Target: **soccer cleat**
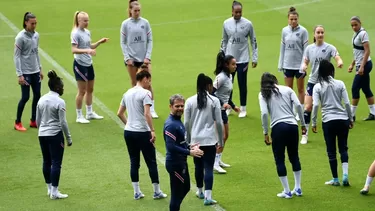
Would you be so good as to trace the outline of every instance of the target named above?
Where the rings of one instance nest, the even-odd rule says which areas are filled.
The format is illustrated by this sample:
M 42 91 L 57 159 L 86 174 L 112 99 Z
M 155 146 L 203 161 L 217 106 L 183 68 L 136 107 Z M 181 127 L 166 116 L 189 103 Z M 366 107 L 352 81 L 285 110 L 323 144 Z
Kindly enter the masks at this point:
M 141 192 L 139 193 L 135 193 L 134 195 L 134 199 L 137 200 L 138 200 L 145 197 L 145 195 Z
M 36 121 L 34 121 L 30 120 L 30 127 L 33 128 L 37 128 L 37 126 Z
M 239 118 L 243 118 L 247 116 L 247 114 L 246 110 L 241 110 L 238 116 Z
M 160 192 L 158 193 L 154 193 L 153 198 L 154 199 L 162 199 L 167 197 L 167 194 L 162 193 L 164 192 Z
M 94 112 L 88 113 L 86 115 L 86 119 L 88 120 L 93 119 L 100 120 L 104 118 L 104 117 L 97 114 L 93 111 Z
M 218 165 L 214 165 L 214 171 L 218 172 L 220 174 L 226 174 L 227 173 L 226 170 L 225 170 Z
M 15 123 L 14 128 L 14 129 L 18 131 L 22 131 L 22 132 L 27 130 L 28 129 L 24 128 L 21 122 L 17 123 Z
M 197 191 L 196 194 L 196 196 L 200 199 L 204 199 L 204 197 L 205 197 L 203 192 L 201 192 Z
M 223 168 L 227 168 L 231 166 L 230 165 L 225 163 L 220 160 L 219 162 L 219 166 Z
M 302 191 L 299 187 L 298 189 L 295 189 L 291 191 L 291 194 L 294 195 L 298 196 L 302 196 Z
M 77 117 L 76 121 L 77 123 L 86 124 L 90 123 L 90 121 L 86 119 L 82 116 L 78 117 Z
M 159 118 L 159 117 L 155 111 L 151 111 L 151 115 L 153 119 L 155 119 Z
M 369 192 L 369 187 L 367 187 L 365 186 L 360 192 L 360 194 L 365 195 L 367 195 Z
M 306 135 L 302 135 L 302 138 L 300 142 L 302 144 L 307 144 L 308 140 L 308 136 Z
M 343 186 L 350 186 L 348 178 L 348 176 L 349 175 L 345 174 L 343 176 L 343 182 L 342 180 Z
M 291 192 L 287 193 L 284 191 L 280 192 L 282 193 L 277 194 L 277 197 L 281 198 L 285 198 L 288 199 L 292 198 L 292 193 Z
M 226 113 L 228 117 L 231 113 L 232 109 L 230 108 L 231 109 L 226 109 Z
M 204 205 L 207 206 L 217 204 L 217 201 L 216 201 L 212 199 L 209 200 L 205 199 L 204 201 Z
M 67 194 L 63 194 L 58 191 L 56 194 L 52 194 L 50 195 L 50 199 L 63 199 L 68 198 L 68 195 Z
M 375 120 L 375 115 L 374 115 L 370 113 L 368 117 L 365 119 L 363 120 L 366 121 L 370 121 Z
M 340 183 L 338 179 L 336 180 L 337 179 L 333 179 L 324 183 L 326 184 L 324 185 L 338 186 L 340 186 Z

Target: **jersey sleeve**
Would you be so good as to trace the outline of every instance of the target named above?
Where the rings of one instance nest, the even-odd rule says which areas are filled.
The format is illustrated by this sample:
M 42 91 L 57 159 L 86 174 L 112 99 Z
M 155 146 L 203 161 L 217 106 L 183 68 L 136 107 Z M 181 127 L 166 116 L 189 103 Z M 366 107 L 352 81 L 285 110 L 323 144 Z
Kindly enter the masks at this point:
M 213 81 L 213 86 L 215 89 L 219 89 L 223 84 L 225 80 L 224 76 L 223 78 L 222 75 L 223 74 L 218 74 L 215 78 L 214 83 Z
M 146 28 L 147 42 L 146 56 L 144 57 L 146 58 L 150 60 L 151 60 L 151 56 L 153 47 L 153 41 L 152 30 L 149 22 L 147 20 L 146 24 Z
M 331 57 L 333 57 L 333 58 L 340 55 L 339 54 L 339 53 L 336 47 L 332 45 L 330 45 L 331 53 Z
M 172 153 L 176 153 L 185 155 L 189 155 L 190 153 L 191 152 L 187 149 L 180 146 L 179 145 L 176 141 L 177 141 L 178 133 L 177 126 L 176 126 L 172 123 L 171 123 L 167 125 L 166 126 L 164 130 L 164 139 L 166 143 L 166 147 L 168 151 Z
M 261 119 L 263 131 L 263 134 L 268 134 L 268 108 L 266 100 L 265 100 L 261 94 L 262 93 L 259 93 L 258 98 L 259 99 L 259 103 L 261 114 Z
M 346 87 L 344 82 L 340 81 L 341 86 L 341 90 L 342 100 L 344 104 L 345 108 L 346 111 L 351 122 L 353 122 L 353 117 L 351 109 L 351 105 Z
M 77 32 L 76 31 L 72 31 L 71 36 L 71 44 L 74 45 L 78 45 L 80 41 L 79 38 L 80 38 Z
M 284 34 L 284 30 L 283 28 L 281 35 L 280 51 L 279 57 L 278 68 L 280 71 L 283 67 L 283 64 L 285 52 L 285 43 Z
M 369 36 L 367 32 L 365 31 L 361 32 L 364 34 L 359 35 L 360 37 L 361 43 L 364 43 L 369 42 Z
M 58 104 L 58 111 L 60 123 L 63 131 L 68 142 L 71 143 L 72 141 L 71 135 L 69 130 L 68 125 L 66 118 L 66 112 L 65 103 L 66 102 L 62 101 Z
M 15 38 L 14 53 L 14 62 L 16 70 L 16 75 L 18 76 L 22 76 L 23 74 L 21 64 L 21 54 L 23 46 L 23 41 L 20 35 Z
M 313 104 L 311 120 L 313 128 L 315 125 L 316 127 L 317 121 L 317 115 L 319 107 L 320 101 L 320 84 L 316 84 L 313 89 Z
M 143 102 L 143 106 L 148 105 L 152 105 L 152 96 L 151 92 L 147 90 L 147 91 L 144 97 Z
M 126 94 L 124 94 L 120 102 L 120 105 L 125 108 L 126 108 L 125 95 Z
M 226 52 L 227 47 L 228 43 L 228 36 L 225 29 L 225 21 L 223 24 L 222 33 L 221 48 L 222 51 Z

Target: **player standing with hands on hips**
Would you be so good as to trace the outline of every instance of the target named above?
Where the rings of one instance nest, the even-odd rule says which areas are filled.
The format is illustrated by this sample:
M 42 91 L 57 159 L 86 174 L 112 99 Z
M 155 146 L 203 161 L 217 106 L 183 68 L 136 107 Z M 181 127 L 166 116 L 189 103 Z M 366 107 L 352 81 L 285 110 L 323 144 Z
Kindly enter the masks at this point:
M 47 184 L 48 194 L 51 199 L 60 199 L 67 198 L 69 195 L 60 193 L 58 189 L 62 162 L 64 151 L 64 133 L 68 143 L 68 147 L 72 145 L 72 140 L 66 118 L 65 101 L 59 97 L 63 95 L 64 89 L 64 85 L 61 78 L 51 69 L 48 73 L 49 79 L 48 84 L 50 92 L 41 97 L 37 105 L 36 121 L 38 129 L 38 136 L 43 158 L 43 173 L 46 184 Z
M 136 85 L 136 74 L 141 65 L 145 64 L 149 66 L 148 68 L 151 75 L 151 66 L 150 68 L 152 50 L 153 46 L 152 33 L 151 27 L 149 21 L 141 16 L 141 4 L 137 1 L 132 1 L 129 5 L 129 11 L 132 16 L 122 22 L 120 32 L 120 43 L 124 58 L 125 64 L 127 68 L 131 81 L 131 85 L 134 86 Z M 159 118 L 155 110 L 153 90 L 151 86 L 147 89 L 150 90 L 152 99 L 151 114 L 153 118 Z
M 164 125 L 164 138 L 166 145 L 166 168 L 169 174 L 170 178 L 171 197 L 170 206 L 170 211 L 179 211 L 181 203 L 186 195 L 190 190 L 190 178 L 187 161 L 187 157 L 188 155 L 199 158 L 203 155 L 203 151 L 199 149 L 198 143 L 189 147 L 187 142 L 185 138 L 185 128 L 181 120 L 183 113 L 185 100 L 181 95 L 177 94 L 170 97 L 170 109 L 171 113 Z
M 252 22 L 242 16 L 242 3 L 233 0 L 232 9 L 232 17 L 224 21 L 223 28 L 221 48 L 225 53 L 225 55 L 232 55 L 236 59 L 237 65 L 236 72 L 232 73 L 232 81 L 234 81 L 234 77 L 237 71 L 237 79 L 239 88 L 240 96 L 240 108 L 239 117 L 242 118 L 247 115 L 246 109 L 247 99 L 247 78 L 248 66 L 250 58 L 249 42 L 248 39 L 249 37 L 252 48 L 252 67 L 255 68 L 258 62 L 258 48 L 255 34 L 254 29 Z M 226 110 L 228 116 L 231 110 L 231 109 Z M 230 99 L 232 101 L 232 93 Z
M 21 88 L 21 98 L 18 104 L 17 111 L 17 115 L 14 126 L 15 130 L 21 131 L 25 131 L 27 130 L 22 124 L 21 120 L 23 111 L 26 104 L 29 99 L 30 95 L 30 86 L 33 92 L 32 110 L 31 112 L 30 127 L 35 128 L 37 127 L 35 120 L 36 118 L 36 109 L 38 101 L 41 95 L 41 81 L 43 78 L 42 68 L 40 62 L 40 58 L 38 52 L 39 38 L 39 34 L 35 31 L 37 23 L 36 16 L 30 12 L 26 12 L 23 19 L 23 30 L 18 33 L 15 39 L 14 56 L 14 61 L 16 69 L 16 73 L 18 77 L 18 82 Z

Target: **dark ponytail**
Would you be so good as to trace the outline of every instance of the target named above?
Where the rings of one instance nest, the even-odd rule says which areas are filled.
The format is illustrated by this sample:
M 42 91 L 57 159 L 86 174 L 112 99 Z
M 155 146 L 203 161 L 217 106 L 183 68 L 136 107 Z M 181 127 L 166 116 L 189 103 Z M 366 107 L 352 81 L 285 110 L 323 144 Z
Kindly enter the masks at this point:
M 197 78 L 197 99 L 198 109 L 203 109 L 206 107 L 207 103 L 207 93 L 208 85 L 211 79 L 211 85 L 212 83 L 212 79 L 202 73 L 200 73 Z
M 237 1 L 233 1 L 232 5 L 232 9 L 234 9 L 235 6 L 241 6 L 242 9 L 242 4 L 241 3 Z
M 327 84 L 330 80 L 330 76 L 333 77 L 334 77 L 334 74 L 335 70 L 334 66 L 330 61 L 326 60 L 321 60 L 319 64 L 318 75 L 318 80 L 321 85 L 323 82 L 327 82 Z
M 273 74 L 266 72 L 262 75 L 261 80 L 261 94 L 267 101 L 271 98 L 272 94 L 275 94 L 277 97 L 280 93 L 279 92 L 279 90 L 276 86 L 276 85 L 278 82 L 276 76 L 273 75 Z
M 48 74 L 49 82 L 48 80 L 48 85 L 51 91 L 57 92 L 61 95 L 59 92 L 63 85 L 62 80 L 56 73 L 54 70 L 49 70 Z
M 215 75 L 217 75 L 221 73 L 223 70 L 228 76 L 230 75 L 230 71 L 228 67 L 231 60 L 235 58 L 231 55 L 226 55 L 225 57 L 225 53 L 222 51 L 220 51 L 217 56 L 216 63 L 216 68 L 214 72 Z
M 23 22 L 23 27 L 25 30 L 26 26 L 25 22 L 29 20 L 30 19 L 36 18 L 36 16 L 30 12 L 26 12 L 24 15 Z

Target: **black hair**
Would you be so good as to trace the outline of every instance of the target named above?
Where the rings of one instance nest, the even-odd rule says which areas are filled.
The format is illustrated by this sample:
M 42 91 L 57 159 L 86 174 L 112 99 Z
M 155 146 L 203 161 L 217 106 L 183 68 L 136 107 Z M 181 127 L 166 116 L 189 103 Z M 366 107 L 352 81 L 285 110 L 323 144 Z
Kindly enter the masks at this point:
M 241 6 L 242 9 L 242 4 L 241 3 L 237 1 L 233 1 L 232 5 L 232 9 L 234 9 L 235 6 Z
M 208 93 L 207 94 L 208 89 L 208 85 L 212 85 L 213 83 L 211 78 L 202 73 L 200 73 L 197 78 L 197 97 L 198 109 L 202 109 L 206 107 L 207 103 L 207 99 Z
M 215 75 L 217 75 L 221 73 L 223 70 L 229 77 L 230 73 L 228 66 L 231 60 L 235 58 L 231 55 L 224 55 L 226 54 L 222 51 L 220 51 L 217 56 L 216 63 L 216 68 L 214 72 Z
M 288 17 L 291 15 L 297 15 L 298 18 L 299 16 L 298 12 L 297 12 L 295 7 L 290 7 L 288 13 Z
M 261 78 L 261 95 L 267 100 L 269 100 L 271 98 L 272 94 L 275 94 L 276 96 L 280 94 L 279 90 L 276 86 L 276 85 L 278 82 L 277 77 L 272 74 L 268 72 L 264 72 Z
M 62 79 L 58 76 L 54 70 L 49 70 L 48 75 L 49 80 L 48 81 L 48 85 L 51 91 L 58 92 L 60 91 L 57 89 L 61 89 L 63 85 Z
M 334 77 L 334 74 L 335 70 L 334 66 L 330 61 L 326 60 L 321 60 L 319 64 L 318 73 L 318 79 L 319 83 L 328 82 L 330 81 L 330 76 L 333 77 Z
M 147 71 L 146 70 L 143 70 L 139 71 L 136 75 L 136 81 L 140 81 L 144 79 L 142 78 L 151 78 L 151 74 Z
M 30 12 L 26 12 L 24 15 L 23 22 L 23 27 L 25 30 L 26 26 L 25 21 L 28 21 L 30 19 L 36 18 L 36 16 Z

